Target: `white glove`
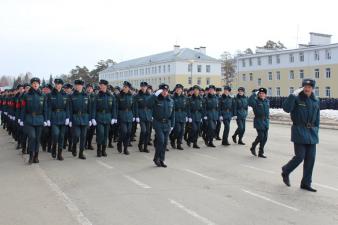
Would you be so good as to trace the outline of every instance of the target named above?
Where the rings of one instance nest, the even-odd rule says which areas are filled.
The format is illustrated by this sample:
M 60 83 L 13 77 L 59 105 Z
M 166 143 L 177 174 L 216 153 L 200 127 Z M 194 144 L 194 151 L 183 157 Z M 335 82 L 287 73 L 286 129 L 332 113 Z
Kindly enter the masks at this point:
M 300 92 L 302 92 L 304 88 L 302 88 L 304 87 L 300 88 L 294 91 L 293 94 L 294 96 L 298 96 Z
M 192 123 L 192 118 L 188 118 L 188 122 L 191 123 Z
M 112 119 L 111 121 L 111 125 L 115 124 L 115 119 Z
M 159 96 L 163 91 L 164 90 L 160 89 L 155 92 L 155 96 Z
M 96 120 L 94 119 L 92 119 L 91 122 L 93 126 L 96 126 L 97 124 Z
M 48 126 L 47 125 L 47 122 L 44 122 L 44 127 Z
M 93 126 L 92 125 L 92 122 L 90 120 L 89 122 L 89 127 Z
M 258 95 L 259 91 L 256 91 L 255 94 Z
M 136 117 L 138 118 L 135 119 L 138 124 L 140 122 L 140 118 Z
M 133 116 L 133 122 L 135 122 L 135 118 Z
M 47 126 L 49 126 L 50 128 L 51 124 L 50 120 L 47 120 Z
M 202 119 L 207 120 L 207 116 L 203 116 L 205 117 Z
M 170 132 L 172 132 L 173 128 L 172 126 L 170 129 Z
M 223 116 L 220 116 L 219 119 L 221 121 L 223 121 Z
M 15 116 L 12 117 L 14 121 L 16 118 Z
M 237 118 L 237 116 L 233 116 L 232 119 L 236 120 Z
M 65 123 L 65 125 L 69 125 L 69 118 L 66 118 Z
M 69 127 L 72 127 L 72 122 L 69 122 Z
M 18 119 L 18 124 L 20 124 L 21 120 L 22 119 Z
M 23 121 L 20 121 L 20 126 L 23 127 L 24 125 Z
M 116 125 L 118 122 L 118 120 L 116 118 L 115 121 Z
M 5 115 L 8 115 L 8 112 L 4 112 Z

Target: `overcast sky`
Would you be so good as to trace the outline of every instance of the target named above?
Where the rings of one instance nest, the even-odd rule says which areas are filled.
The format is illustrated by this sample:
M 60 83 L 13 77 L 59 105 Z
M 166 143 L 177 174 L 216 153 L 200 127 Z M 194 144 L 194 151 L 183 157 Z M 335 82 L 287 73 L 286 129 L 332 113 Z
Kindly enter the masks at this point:
M 289 48 L 295 48 L 297 43 L 297 26 L 299 27 L 298 42 L 306 44 L 309 40 L 308 32 L 317 32 L 333 34 L 333 42 L 338 42 L 337 7 L 333 1 L 323 0 L 319 1 L 287 0 L 274 1 L 270 0 L 239 0 L 235 1 L 215 0 L 196 0 L 192 1 L 176 0 L 126 0 L 120 1 L 102 0 L 0 0 L 0 74 L 15 75 L 29 71 L 34 75 L 48 77 L 50 73 L 56 75 L 68 72 L 77 65 L 85 65 L 91 69 L 98 60 L 110 58 L 118 62 L 124 60 L 170 50 L 176 44 L 190 48 L 206 46 L 208 55 L 218 58 L 224 50 L 233 53 L 238 49 L 243 50 L 248 47 L 254 48 L 269 39 L 282 42 Z

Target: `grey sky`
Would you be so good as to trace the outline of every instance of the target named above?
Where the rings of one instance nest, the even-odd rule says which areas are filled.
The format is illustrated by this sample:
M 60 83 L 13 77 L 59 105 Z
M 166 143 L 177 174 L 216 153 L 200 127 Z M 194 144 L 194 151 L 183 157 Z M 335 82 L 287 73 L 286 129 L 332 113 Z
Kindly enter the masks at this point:
M 308 33 L 312 31 L 333 34 L 333 42 L 338 42 L 337 13 L 335 1 L 322 0 L 318 1 L 300 1 L 290 0 L 278 1 L 258 0 L 254 1 L 246 0 L 231 1 L 211 0 L 206 1 L 160 0 L 145 0 L 141 1 L 131 0 L 116 1 L 100 0 L 90 1 L 82 0 L 0 0 L 0 75 L 6 74 L 13 75 L 30 71 L 35 75 L 48 77 L 51 73 L 55 75 L 68 72 L 77 65 L 85 65 L 91 68 L 98 60 L 111 58 L 117 61 L 125 60 L 164 51 L 171 50 L 174 44 L 192 48 L 206 45 L 208 55 L 218 58 L 224 50 L 234 53 L 237 49 L 254 48 L 269 39 L 282 41 L 288 48 L 296 48 L 297 38 L 297 25 L 299 25 L 299 43 L 308 43 Z

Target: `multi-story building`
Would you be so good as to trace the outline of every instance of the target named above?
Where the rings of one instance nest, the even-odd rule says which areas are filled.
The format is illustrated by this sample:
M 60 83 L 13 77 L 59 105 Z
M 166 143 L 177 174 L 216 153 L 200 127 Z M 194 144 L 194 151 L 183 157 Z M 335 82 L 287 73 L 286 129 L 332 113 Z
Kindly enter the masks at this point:
M 195 48 L 194 50 L 187 48 L 180 48 L 180 46 L 175 45 L 173 50 L 166 52 L 126 61 L 111 65 L 105 70 L 99 73 L 100 79 L 106 79 L 114 86 L 122 86 L 123 81 L 127 80 L 135 87 L 139 87 L 140 82 L 145 81 L 157 88 L 160 83 L 167 83 L 172 88 L 179 83 L 186 87 L 190 87 L 196 84 L 204 87 L 211 84 L 218 86 L 221 86 L 221 61 L 206 55 L 206 47 Z
M 331 44 L 331 35 L 314 33 L 310 33 L 310 42 L 306 45 L 299 45 L 300 48 L 288 50 L 274 50 L 258 49 L 255 54 L 237 57 L 237 73 L 235 81 L 236 86 L 242 86 L 250 91 L 259 87 L 267 87 L 269 96 L 287 96 L 301 86 L 302 79 L 307 78 L 312 78 L 316 80 L 317 85 L 315 90 L 315 94 L 320 97 L 338 97 L 338 43 Z

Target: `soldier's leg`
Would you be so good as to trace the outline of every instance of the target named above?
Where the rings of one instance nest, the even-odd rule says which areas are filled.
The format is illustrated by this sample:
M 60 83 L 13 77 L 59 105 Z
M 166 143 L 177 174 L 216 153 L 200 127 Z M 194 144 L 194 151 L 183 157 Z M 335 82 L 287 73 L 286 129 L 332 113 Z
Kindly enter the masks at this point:
M 86 140 L 85 147 L 88 149 L 92 150 L 94 149 L 92 145 L 92 141 L 95 131 L 95 126 L 91 126 L 87 128 Z
M 63 160 L 62 152 L 64 141 L 65 129 L 66 129 L 65 125 L 59 125 L 59 130 L 60 132 L 58 138 L 58 148 L 57 159 L 61 161 Z
M 238 133 L 239 138 L 238 143 L 240 144 L 244 144 L 242 140 L 245 132 L 245 127 L 246 121 L 245 119 L 241 119 L 239 125 L 239 135 Z
M 82 159 L 86 159 L 86 156 L 85 158 L 83 151 L 84 153 L 86 139 L 87 131 L 87 126 L 85 125 L 81 125 L 80 128 L 80 137 L 79 154 L 79 158 Z
M 158 125 L 157 125 L 154 127 L 155 131 L 155 135 L 156 137 L 154 142 L 155 150 L 154 161 L 157 166 L 160 166 L 160 163 L 159 163 L 161 155 L 161 151 L 164 145 L 164 134 L 160 126 Z
M 180 127 L 179 129 L 179 124 L 180 123 L 176 122 L 173 129 L 170 134 L 169 136 L 170 138 L 170 143 L 172 148 L 175 149 L 176 149 L 176 142 L 178 134 Z
M 107 157 L 106 149 L 107 147 L 107 142 L 109 130 L 109 124 L 104 124 L 103 127 L 103 131 L 104 129 L 103 133 L 102 148 L 102 156 Z
M 127 122 L 126 125 L 126 132 L 123 143 L 124 147 L 124 153 L 128 155 L 129 153 L 128 148 L 131 137 L 132 133 L 131 135 L 133 123 Z
M 220 134 L 221 122 L 222 121 L 218 120 L 217 119 L 216 126 L 215 136 L 217 140 L 222 140 L 220 138 Z
M 314 144 L 309 144 L 305 146 L 307 147 L 306 148 L 304 161 L 303 170 L 303 177 L 301 183 L 302 184 L 306 186 L 311 186 L 312 180 L 312 175 L 315 161 L 316 153 L 316 145 Z
M 224 127 L 222 140 L 222 144 L 225 145 L 229 145 L 228 139 L 230 128 L 230 120 L 228 119 L 224 119 L 223 121 Z
M 167 145 L 170 131 L 170 127 L 169 127 L 165 129 L 164 128 L 162 132 L 164 140 L 163 138 L 163 144 L 161 148 L 160 155 L 160 160 L 162 163 L 161 162 L 162 166 L 163 167 L 167 167 L 162 165 L 164 165 L 163 161 L 164 163 L 165 159 L 165 154 L 167 146 Z
M 75 157 L 77 154 L 77 144 L 79 141 L 81 131 L 79 126 L 75 125 L 77 126 L 73 126 L 71 130 L 72 136 L 72 155 Z
M 109 142 L 108 146 L 109 148 L 113 148 L 113 143 L 112 145 L 113 141 L 114 131 L 113 130 L 114 126 L 110 124 L 109 127 L 109 131 L 108 138 Z
M 305 157 L 306 149 L 306 145 L 302 144 L 295 144 L 294 142 L 294 149 L 295 155 L 287 164 L 282 167 L 283 174 L 288 175 L 296 168 L 298 167 L 300 163 L 302 163 Z
M 50 154 L 51 151 L 52 143 L 51 131 L 51 127 L 48 127 L 47 130 L 48 131 L 47 138 L 47 150 Z
M 35 141 L 36 141 L 35 146 L 34 161 L 32 162 L 36 163 L 39 163 L 39 161 L 38 157 L 39 153 L 40 141 L 42 139 L 40 139 L 42 131 L 42 126 L 38 126 L 34 127 L 35 129 L 36 137 Z
M 97 150 L 97 157 L 101 157 L 102 155 L 102 147 L 104 135 L 104 125 L 100 123 L 98 123 L 96 127 L 96 134 Z
M 52 125 L 51 127 L 52 133 L 51 131 L 52 135 L 51 134 L 52 138 L 52 154 L 51 152 L 52 158 L 56 159 L 54 158 L 56 158 L 56 150 L 59 139 L 60 134 L 60 130 L 58 125 Z
M 29 162 L 30 164 L 33 163 L 34 153 L 35 153 L 36 137 L 36 133 L 34 127 L 29 125 L 25 125 L 24 127 L 25 131 L 28 136 L 28 145 L 27 150 L 29 154 Z
M 261 135 L 260 143 L 259 154 L 264 154 L 264 148 L 267 141 L 268 130 L 266 128 L 265 130 L 261 130 L 262 134 Z
M 211 147 L 215 147 L 213 143 L 213 140 L 215 136 L 216 125 L 216 121 L 212 120 L 208 120 L 208 130 L 207 134 L 208 146 Z
M 184 132 L 185 124 L 184 122 L 182 123 L 178 123 L 179 130 L 178 128 L 177 133 L 177 149 L 182 150 L 183 150 L 182 145 L 183 138 Z
M 144 121 L 142 121 L 138 124 L 140 124 L 140 133 L 138 147 L 139 151 L 142 152 L 144 151 L 143 147 L 146 142 L 147 144 L 147 129 L 146 122 Z

